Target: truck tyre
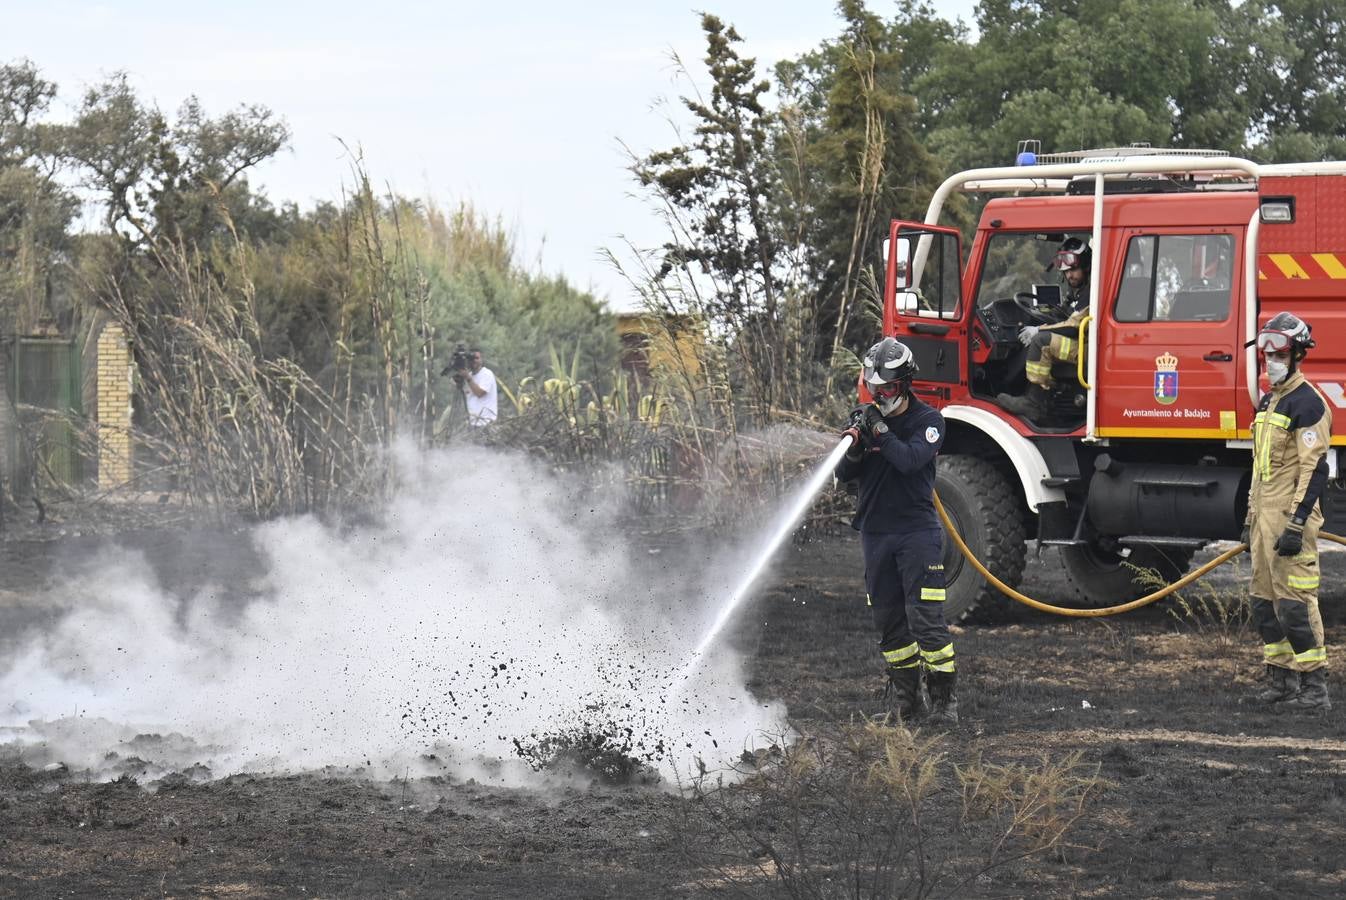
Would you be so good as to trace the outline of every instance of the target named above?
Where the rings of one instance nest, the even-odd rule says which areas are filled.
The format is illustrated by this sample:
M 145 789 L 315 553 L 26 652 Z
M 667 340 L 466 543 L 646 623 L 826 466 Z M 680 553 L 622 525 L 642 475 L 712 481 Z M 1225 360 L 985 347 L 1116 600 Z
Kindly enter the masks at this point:
M 1128 602 L 1151 593 L 1176 580 L 1187 572 L 1194 554 L 1192 550 L 1171 547 L 1143 546 L 1133 547 L 1130 555 L 1125 560 L 1118 554 L 1092 545 L 1075 547 L 1059 547 L 1062 561 L 1077 604 L 1082 608 L 1102 608 Z M 1156 583 L 1153 571 L 1164 584 Z
M 994 575 L 1009 586 L 1017 586 L 1021 580 L 1025 564 L 1025 533 L 1018 495 L 1005 478 L 990 462 L 971 456 L 953 455 L 938 457 L 936 489 L 944 508 L 973 555 Z M 953 541 L 946 535 L 944 553 L 946 584 L 945 618 L 950 624 L 966 619 L 978 609 L 988 610 L 1002 601 L 1003 595 L 985 580 L 963 556 Z

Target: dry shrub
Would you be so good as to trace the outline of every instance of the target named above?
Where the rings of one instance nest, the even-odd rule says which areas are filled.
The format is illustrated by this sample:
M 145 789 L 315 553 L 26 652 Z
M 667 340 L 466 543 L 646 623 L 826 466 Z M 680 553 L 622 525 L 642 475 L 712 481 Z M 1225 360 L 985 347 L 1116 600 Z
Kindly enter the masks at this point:
M 1198 579 L 1183 590 L 1174 592 L 1162 601 L 1168 614 L 1179 627 L 1207 640 L 1215 650 L 1245 646 L 1249 637 L 1252 618 L 1250 603 L 1245 589 L 1222 587 Z M 1168 582 L 1154 569 L 1136 568 L 1136 581 L 1150 591 L 1162 589 Z M 1241 571 L 1236 581 L 1241 585 L 1248 583 L 1243 561 L 1246 557 L 1237 557 L 1224 565 L 1232 565 Z
M 1183 627 L 1190 628 L 1196 634 L 1208 640 L 1215 649 L 1227 649 L 1244 646 L 1251 636 L 1252 609 L 1246 591 L 1222 590 L 1207 586 L 1191 592 L 1174 592 L 1167 613 Z
M 1066 838 L 1105 784 L 1077 752 L 1055 761 L 1044 755 L 1037 764 L 990 764 L 976 754 L 965 764 L 951 763 L 948 739 L 872 719 L 843 725 L 837 735 L 802 739 L 786 749 L 747 755 L 732 774 L 702 773 L 688 785 L 689 804 L 678 834 L 693 860 L 713 871 L 717 882 L 753 896 L 878 898 L 960 896 L 995 869 L 1066 846 Z
M 1044 752 L 1034 764 L 1011 763 L 1002 765 L 987 763 L 977 756 L 967 766 L 954 766 L 962 789 L 962 802 L 965 820 L 993 823 L 999 836 L 989 848 L 988 859 L 1006 859 L 1007 855 L 1028 856 L 1061 847 L 1068 831 L 1085 812 L 1088 803 L 1102 787 L 1097 764 L 1091 766 L 1083 763 L 1083 752 L 1076 751 L 1055 762 Z

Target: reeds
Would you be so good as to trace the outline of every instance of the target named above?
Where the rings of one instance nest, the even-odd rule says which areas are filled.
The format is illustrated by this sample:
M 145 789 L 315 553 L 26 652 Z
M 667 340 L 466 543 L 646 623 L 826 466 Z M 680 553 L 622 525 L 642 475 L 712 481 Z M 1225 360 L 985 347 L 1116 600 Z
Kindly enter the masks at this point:
M 207 255 L 181 245 L 165 244 L 155 248 L 159 276 L 138 295 L 114 283 L 105 298 L 107 311 L 133 337 L 142 419 L 137 430 L 138 445 L 162 468 L 161 486 L 179 491 L 187 502 L 208 509 L 245 509 L 260 517 L 304 511 L 329 505 L 340 491 L 352 491 L 371 470 L 373 445 L 364 438 L 379 423 L 365 404 L 353 408 L 286 357 L 270 358 L 263 354 L 252 286 L 236 256 L 233 266 L 213 266 Z

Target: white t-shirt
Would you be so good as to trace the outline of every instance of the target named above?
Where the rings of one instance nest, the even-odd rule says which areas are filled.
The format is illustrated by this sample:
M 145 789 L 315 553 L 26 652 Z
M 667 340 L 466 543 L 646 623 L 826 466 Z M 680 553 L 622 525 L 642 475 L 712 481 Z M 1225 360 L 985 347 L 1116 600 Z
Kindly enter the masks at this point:
M 462 384 L 465 398 L 468 424 L 472 427 L 480 427 L 495 421 L 497 417 L 498 407 L 497 388 L 495 376 L 491 370 L 484 366 L 470 376 L 478 387 L 485 391 L 484 395 L 478 396 L 467 383 Z

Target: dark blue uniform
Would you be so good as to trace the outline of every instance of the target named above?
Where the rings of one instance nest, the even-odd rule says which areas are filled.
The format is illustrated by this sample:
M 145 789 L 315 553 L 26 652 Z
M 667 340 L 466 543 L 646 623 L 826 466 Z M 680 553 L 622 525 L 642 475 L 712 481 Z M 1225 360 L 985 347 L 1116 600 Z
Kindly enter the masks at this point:
M 946 434 L 942 414 L 910 394 L 904 412 L 884 418 L 889 432 L 873 436 L 868 448 L 856 456 L 846 456 L 835 471 L 840 480 L 858 480 L 857 512 L 852 524 L 861 534 L 868 599 L 880 637 L 880 648 L 889 666 L 900 669 L 922 666 L 928 671 L 951 673 L 955 670 L 953 645 L 944 615 L 943 530 L 933 502 L 937 454 Z

